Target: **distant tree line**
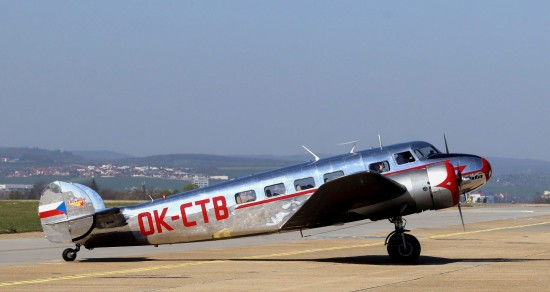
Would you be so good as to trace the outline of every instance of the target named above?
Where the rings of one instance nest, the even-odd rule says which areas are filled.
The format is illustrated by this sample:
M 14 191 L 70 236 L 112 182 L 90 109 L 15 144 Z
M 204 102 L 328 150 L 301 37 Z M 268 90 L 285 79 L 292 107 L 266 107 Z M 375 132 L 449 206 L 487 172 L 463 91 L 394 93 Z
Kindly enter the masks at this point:
M 31 189 L 25 190 L 4 191 L 0 191 L 0 198 L 2 199 L 13 200 L 35 200 L 39 199 L 42 192 L 46 185 L 46 183 L 44 182 L 36 182 Z

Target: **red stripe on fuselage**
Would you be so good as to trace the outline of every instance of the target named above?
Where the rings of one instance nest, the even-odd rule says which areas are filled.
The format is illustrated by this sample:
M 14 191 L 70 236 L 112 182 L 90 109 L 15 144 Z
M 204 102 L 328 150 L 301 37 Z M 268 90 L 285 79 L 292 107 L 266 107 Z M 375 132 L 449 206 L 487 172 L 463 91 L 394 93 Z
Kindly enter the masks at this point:
M 256 206 L 277 201 L 291 198 L 309 194 L 313 193 L 318 189 L 309 189 L 304 191 L 291 194 L 273 197 L 265 200 L 252 202 L 243 204 L 237 205 L 235 209 L 242 209 L 254 206 Z M 426 164 L 401 170 L 390 172 L 383 173 L 382 175 L 387 176 L 395 175 L 396 174 L 403 173 L 416 170 L 425 169 L 427 166 L 440 163 L 451 163 L 450 159 L 444 160 Z M 479 172 L 479 171 L 474 171 L 462 174 L 463 176 L 474 173 Z M 464 166 L 457 166 L 462 169 L 465 169 L 466 165 L 462 165 Z
M 318 189 L 309 189 L 304 191 L 291 194 L 278 196 L 270 198 L 265 200 L 248 203 L 242 204 L 237 206 L 235 209 L 241 209 L 259 205 L 268 203 L 281 200 L 287 199 L 300 196 L 309 194 L 313 193 Z
M 419 166 L 414 167 L 405 169 L 392 172 L 381 173 L 385 176 L 390 176 L 396 174 L 402 173 L 410 171 L 423 169 L 430 165 L 439 163 L 443 163 L 446 161 L 438 161 L 440 162 L 429 163 L 431 164 L 426 164 Z
M 430 165 L 441 163 L 447 163 L 447 162 L 452 164 L 450 159 L 446 160 L 443 160 L 418 166 L 401 170 L 390 172 L 383 173 L 384 176 L 390 176 L 396 174 L 402 173 L 414 170 L 418 170 L 423 169 Z M 455 170 L 459 170 L 462 174 L 463 176 L 475 173 L 482 171 L 481 169 L 465 173 L 462 173 L 467 166 L 468 165 L 461 165 L 454 167 Z

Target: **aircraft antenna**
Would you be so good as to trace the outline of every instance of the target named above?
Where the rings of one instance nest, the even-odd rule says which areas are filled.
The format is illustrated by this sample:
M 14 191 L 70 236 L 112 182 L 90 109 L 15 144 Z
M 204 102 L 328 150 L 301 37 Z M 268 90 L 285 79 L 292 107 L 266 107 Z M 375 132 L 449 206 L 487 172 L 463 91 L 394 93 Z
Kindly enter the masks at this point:
M 305 146 L 303 145 L 302 147 L 307 151 L 314 157 L 315 161 L 317 161 L 321 159 Z
M 382 143 L 381 136 L 379 133 L 378 136 L 380 148 L 382 151 L 382 146 L 383 148 Z
M 352 141 L 339 144 L 337 145 L 340 146 L 349 144 L 353 144 L 353 145 L 349 153 L 351 154 L 355 154 L 355 149 L 357 144 L 357 140 L 353 141 Z
M 143 193 L 147 195 L 152 200 L 150 201 L 154 201 L 151 195 L 146 192 L 146 188 L 145 181 L 142 182 L 142 186 L 141 188 Z

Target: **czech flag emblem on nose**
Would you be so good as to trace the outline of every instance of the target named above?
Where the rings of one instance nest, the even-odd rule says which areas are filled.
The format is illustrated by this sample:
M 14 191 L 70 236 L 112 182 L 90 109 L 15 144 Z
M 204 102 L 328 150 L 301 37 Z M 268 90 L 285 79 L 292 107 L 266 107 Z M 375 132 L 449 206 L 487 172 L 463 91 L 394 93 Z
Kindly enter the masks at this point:
M 56 216 L 60 215 L 64 215 L 67 213 L 66 206 L 64 201 L 60 201 L 62 202 L 57 202 L 39 206 L 39 215 L 40 219 Z

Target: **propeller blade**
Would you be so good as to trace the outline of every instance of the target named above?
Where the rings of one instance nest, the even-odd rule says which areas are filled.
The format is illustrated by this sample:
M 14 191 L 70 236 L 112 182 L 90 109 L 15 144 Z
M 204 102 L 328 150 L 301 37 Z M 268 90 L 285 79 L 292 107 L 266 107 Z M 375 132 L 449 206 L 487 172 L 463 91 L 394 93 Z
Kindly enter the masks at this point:
M 462 194 L 461 186 L 462 182 L 463 181 L 461 172 L 459 167 L 457 167 L 456 178 L 456 180 L 459 186 L 459 192 Z M 465 230 L 465 225 L 462 213 L 461 207 L 461 203 L 459 202 L 457 206 L 458 206 L 458 208 L 462 224 L 463 228 L 464 232 Z M 447 141 L 445 133 L 444 135 L 445 149 L 447 154 L 449 154 L 449 150 Z M 458 165 L 460 165 L 460 161 L 459 160 Z M 465 192 L 463 195 L 466 197 Z
M 461 209 L 461 203 L 459 202 L 457 206 L 458 206 L 458 208 L 462 224 L 463 228 L 464 232 L 465 230 L 465 226 L 463 217 Z

